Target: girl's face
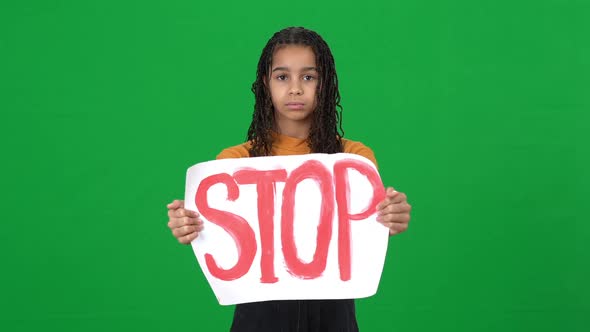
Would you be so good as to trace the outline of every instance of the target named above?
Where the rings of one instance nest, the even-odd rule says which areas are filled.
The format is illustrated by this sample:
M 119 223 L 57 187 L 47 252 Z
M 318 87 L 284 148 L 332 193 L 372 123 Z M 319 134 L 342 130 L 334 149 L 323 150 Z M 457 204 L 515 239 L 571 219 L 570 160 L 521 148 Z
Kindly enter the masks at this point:
M 275 110 L 275 118 L 279 128 L 309 128 L 311 124 L 312 116 L 311 116 L 317 105 L 316 96 L 316 90 L 319 78 L 315 60 L 315 55 L 311 47 L 298 45 L 288 45 L 275 51 L 272 61 L 270 72 L 269 88 L 273 105 Z

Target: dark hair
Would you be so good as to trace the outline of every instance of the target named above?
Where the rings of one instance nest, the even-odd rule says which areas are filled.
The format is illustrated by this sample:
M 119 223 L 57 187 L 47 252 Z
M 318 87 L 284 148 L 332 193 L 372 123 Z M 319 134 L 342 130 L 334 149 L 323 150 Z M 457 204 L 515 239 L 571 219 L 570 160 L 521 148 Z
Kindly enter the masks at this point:
M 310 46 L 314 52 L 319 79 L 316 92 L 317 107 L 312 114 L 313 118 L 308 139 L 308 144 L 312 153 L 337 153 L 343 150 L 341 138 L 345 135 L 342 129 L 342 108 L 340 104 L 340 96 L 338 88 L 338 81 L 333 56 L 326 42 L 316 32 L 300 27 L 288 27 L 274 34 L 267 43 L 263 50 L 258 64 L 256 80 L 252 85 L 252 91 L 255 96 L 255 107 L 251 124 L 248 131 L 247 140 L 251 142 L 250 156 L 267 156 L 271 154 L 272 140 L 272 131 L 275 125 L 275 114 L 269 90 L 265 84 L 264 80 L 269 78 L 269 72 L 274 52 L 285 45 L 299 45 Z

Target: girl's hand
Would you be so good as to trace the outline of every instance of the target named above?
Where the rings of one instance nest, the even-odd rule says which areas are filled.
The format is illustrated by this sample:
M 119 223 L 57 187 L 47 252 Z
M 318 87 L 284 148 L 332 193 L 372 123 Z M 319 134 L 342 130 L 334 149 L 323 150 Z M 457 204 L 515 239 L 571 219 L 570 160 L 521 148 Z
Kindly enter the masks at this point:
M 410 219 L 411 206 L 408 204 L 406 195 L 403 193 L 395 191 L 391 186 L 386 191 L 386 198 L 377 206 L 378 214 L 377 220 L 389 229 L 389 234 L 391 235 L 398 234 L 407 230 Z
M 197 212 L 184 209 L 184 200 L 174 200 L 173 202 L 167 205 L 169 221 L 168 226 L 178 241 L 183 244 L 188 244 L 198 237 L 199 232 L 203 230 L 203 223 Z

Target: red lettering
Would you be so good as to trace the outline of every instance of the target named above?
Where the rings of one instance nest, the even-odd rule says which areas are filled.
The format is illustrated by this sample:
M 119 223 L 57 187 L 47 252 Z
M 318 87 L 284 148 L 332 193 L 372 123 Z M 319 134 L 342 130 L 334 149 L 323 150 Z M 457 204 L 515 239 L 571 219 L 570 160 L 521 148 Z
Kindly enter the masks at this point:
M 283 193 L 281 224 L 281 236 L 283 253 L 286 265 L 290 273 L 295 276 L 305 279 L 311 279 L 316 278 L 322 274 L 326 266 L 329 243 L 331 239 L 332 229 L 332 221 L 334 213 L 333 190 L 330 171 L 320 162 L 313 160 L 308 160 L 292 172 L 287 180 Z M 299 259 L 294 239 L 294 231 L 293 231 L 295 195 L 297 184 L 306 179 L 311 179 L 318 183 L 320 187 L 320 191 L 322 196 L 320 218 L 318 226 L 315 253 L 311 262 L 305 263 Z
M 238 186 L 230 175 L 226 173 L 220 173 L 208 177 L 201 181 L 197 190 L 195 198 L 196 205 L 203 217 L 221 227 L 232 237 L 236 244 L 238 255 L 238 260 L 234 267 L 226 270 L 218 266 L 211 254 L 205 254 L 206 265 L 213 276 L 219 279 L 227 281 L 238 279 L 248 272 L 256 254 L 257 246 L 254 232 L 245 219 L 239 216 L 229 212 L 219 210 L 209 207 L 208 202 L 207 193 L 210 187 L 219 183 L 225 184 L 227 188 L 227 200 L 234 201 L 239 197 L 239 190 Z
M 365 220 L 375 212 L 376 205 L 385 198 L 385 191 L 377 171 L 367 163 L 353 159 L 338 160 L 334 165 L 333 182 L 331 173 L 321 162 L 309 159 L 287 176 L 286 169 L 270 170 L 243 169 L 235 172 L 233 177 L 226 173 L 215 174 L 202 180 L 197 189 L 195 200 L 196 205 L 203 217 L 221 227 L 234 239 L 238 253 L 238 260 L 231 269 L 222 269 L 211 254 L 205 254 L 205 262 L 211 274 L 220 280 L 229 281 L 240 278 L 249 272 L 258 248 L 254 231 L 245 219 L 238 215 L 209 207 L 207 192 L 214 184 L 224 184 L 227 189 L 227 200 L 234 201 L 239 197 L 239 184 L 255 184 L 257 192 L 257 207 L 259 224 L 261 252 L 260 265 L 262 283 L 276 283 L 278 279 L 275 274 L 274 263 L 274 207 L 277 182 L 285 182 L 282 199 L 281 216 L 281 240 L 283 256 L 288 272 L 294 276 L 304 279 L 313 279 L 321 276 L 326 267 L 329 247 L 332 235 L 334 211 L 334 196 L 336 200 L 338 217 L 338 261 L 341 281 L 351 280 L 351 220 Z M 298 184 L 308 178 L 319 185 L 321 195 L 319 220 L 317 228 L 316 246 L 312 261 L 306 263 L 299 258 L 294 236 L 295 196 Z M 349 169 L 354 169 L 367 178 L 373 189 L 372 197 L 367 207 L 357 213 L 349 212 L 350 202 Z
M 354 159 L 346 159 L 338 161 L 334 164 L 334 179 L 338 216 L 338 257 L 340 273 L 340 277 L 342 281 L 348 281 L 351 277 L 351 245 L 350 220 L 362 220 L 367 218 L 375 212 L 377 204 L 385 198 L 385 191 L 378 174 L 376 170 L 365 163 Z M 367 177 L 373 188 L 373 198 L 364 211 L 356 214 L 350 214 L 349 208 L 350 202 L 350 190 L 348 176 L 348 169 L 353 169 Z
M 275 283 L 279 279 L 275 276 L 274 265 L 274 199 L 276 191 L 276 182 L 284 182 L 287 177 L 287 172 L 283 169 L 278 170 L 269 170 L 265 171 L 251 170 L 240 170 L 234 173 L 235 180 L 240 184 L 256 184 L 258 200 L 257 201 L 261 248 L 261 283 Z

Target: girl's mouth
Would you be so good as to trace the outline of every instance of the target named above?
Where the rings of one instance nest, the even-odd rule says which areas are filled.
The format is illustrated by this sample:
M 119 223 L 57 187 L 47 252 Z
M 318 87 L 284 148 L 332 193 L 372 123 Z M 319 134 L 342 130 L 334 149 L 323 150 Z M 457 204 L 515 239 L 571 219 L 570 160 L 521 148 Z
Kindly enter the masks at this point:
M 304 103 L 293 102 L 291 103 L 287 103 L 286 105 L 288 109 L 295 110 L 300 110 L 304 108 Z

